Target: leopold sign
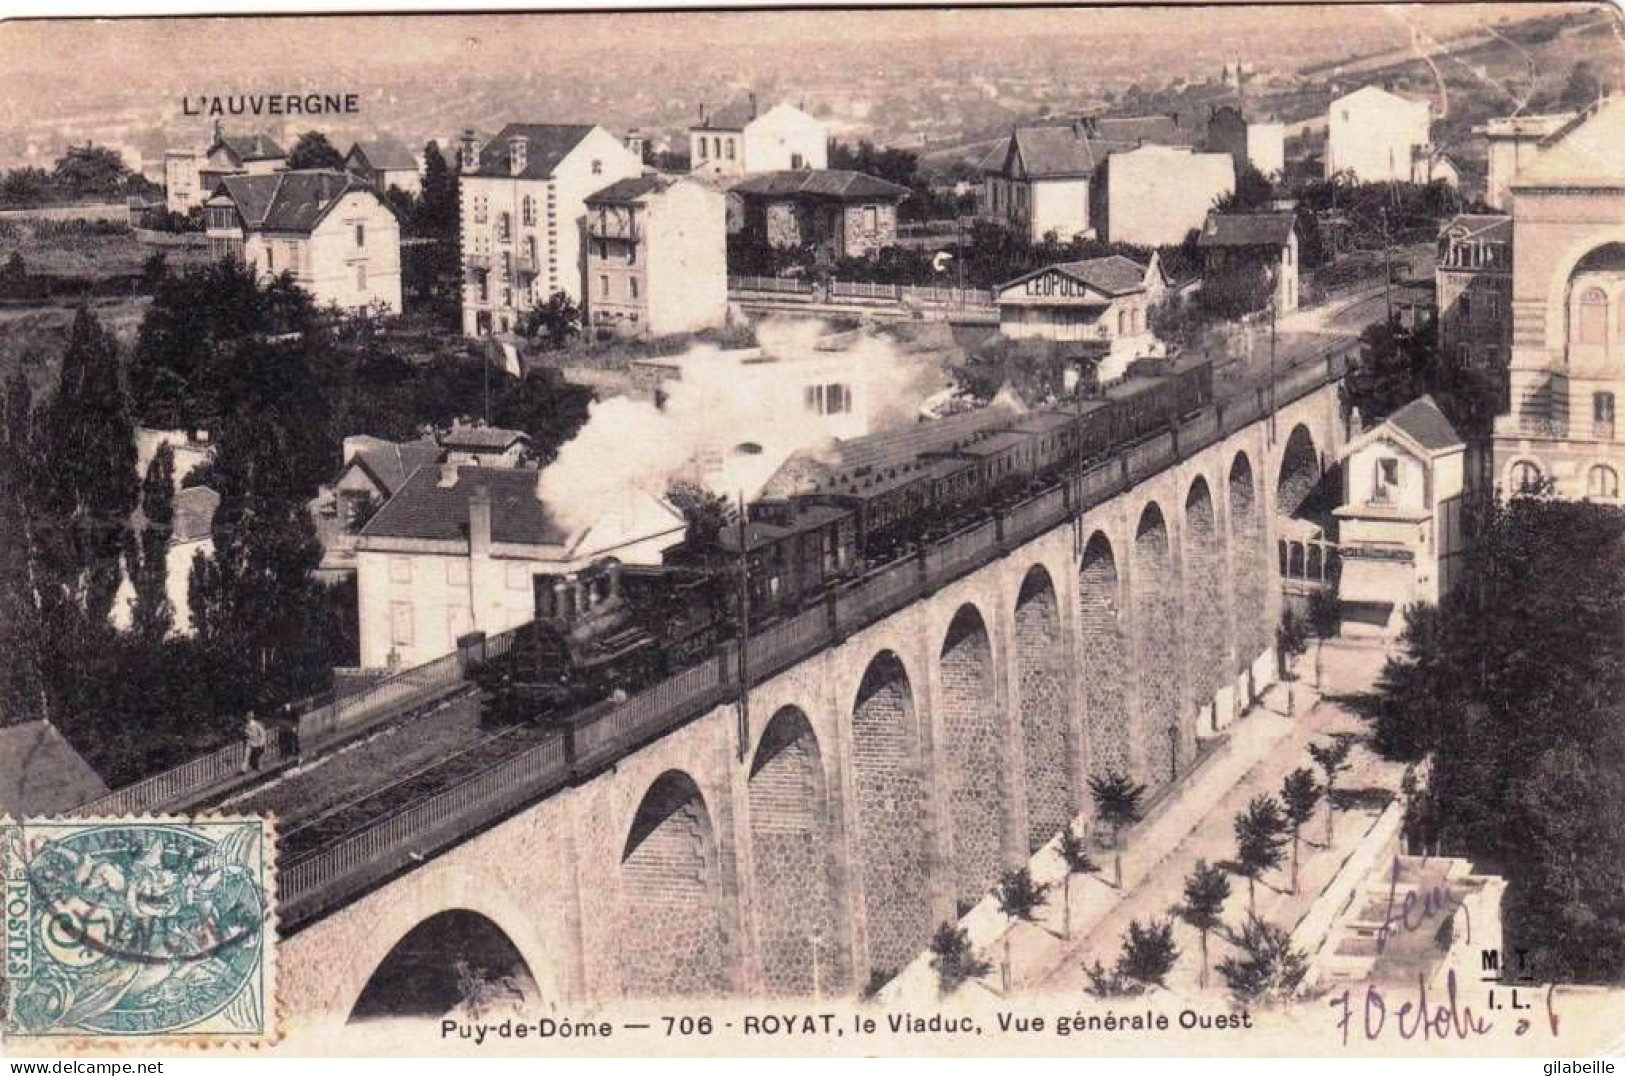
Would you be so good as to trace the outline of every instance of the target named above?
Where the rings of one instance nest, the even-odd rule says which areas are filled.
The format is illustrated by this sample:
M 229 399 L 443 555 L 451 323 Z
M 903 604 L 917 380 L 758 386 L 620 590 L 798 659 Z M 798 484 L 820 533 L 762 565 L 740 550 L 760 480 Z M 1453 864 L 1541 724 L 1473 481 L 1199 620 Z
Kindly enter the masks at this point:
M 1017 295 L 1034 298 L 1081 299 L 1092 299 L 1099 300 L 1100 296 L 1087 285 L 1080 281 L 1057 271 L 1049 271 L 1006 289 L 1000 297 L 1008 297 Z

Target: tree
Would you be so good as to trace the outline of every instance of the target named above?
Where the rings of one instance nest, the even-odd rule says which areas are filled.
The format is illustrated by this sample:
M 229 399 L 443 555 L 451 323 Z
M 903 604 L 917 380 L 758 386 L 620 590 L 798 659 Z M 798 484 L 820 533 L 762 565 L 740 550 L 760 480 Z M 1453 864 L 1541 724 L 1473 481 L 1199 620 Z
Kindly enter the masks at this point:
M 1233 825 L 1237 846 L 1236 859 L 1237 871 L 1248 879 L 1249 912 L 1256 907 L 1256 882 L 1264 872 L 1279 866 L 1284 856 L 1287 824 L 1276 801 L 1268 795 L 1260 795 L 1253 798 L 1246 809 L 1234 819 Z
M 1111 831 L 1111 845 L 1114 852 L 1114 884 L 1120 889 L 1122 885 L 1122 863 L 1119 842 L 1121 830 L 1139 821 L 1141 814 L 1141 802 L 1147 786 L 1136 782 L 1126 774 L 1113 771 L 1104 776 L 1092 776 L 1088 781 L 1097 816 L 1106 822 Z
M 713 550 L 717 547 L 722 529 L 732 516 L 731 504 L 727 498 L 693 482 L 674 480 L 669 483 L 665 492 L 666 500 L 681 512 L 685 521 L 685 544 L 696 550 Z
M 1338 776 L 1350 768 L 1349 758 L 1352 748 L 1352 741 L 1345 737 L 1336 737 L 1326 744 L 1309 744 L 1310 756 L 1323 773 L 1322 789 L 1327 804 L 1326 821 L 1326 846 L 1331 847 L 1334 834 L 1335 792 Z
M 1214 275 L 1204 278 L 1196 296 L 1197 305 L 1211 317 L 1227 320 L 1233 320 L 1264 309 L 1269 303 L 1274 293 L 1274 285 L 1269 271 L 1262 262 L 1253 258 L 1240 258 L 1229 261 L 1225 268 Z
M 459 175 L 450 168 L 436 141 L 429 141 L 424 148 L 424 174 L 421 197 L 417 204 L 417 223 L 423 235 L 447 238 L 455 238 L 458 222 Z
M 1046 902 L 1051 885 L 1035 883 L 1027 866 L 1005 871 L 993 892 L 1002 913 L 1013 921 L 1032 922 L 1037 912 Z M 1013 928 L 1004 933 L 1004 958 L 1002 968 L 1002 989 L 1008 995 L 1011 986 L 1012 970 L 1012 956 L 1011 952 Z
M 289 170 L 310 169 L 321 169 L 342 170 L 344 166 L 344 157 L 330 142 L 324 132 L 309 130 L 300 135 L 287 158 L 287 166 Z
M 119 153 L 107 147 L 87 143 L 83 146 L 71 147 L 55 162 L 52 173 L 52 180 L 66 195 L 73 198 L 96 197 L 107 198 L 123 194 L 129 171 Z
M 37 563 L 43 577 L 49 577 L 47 606 L 70 619 L 54 623 L 54 630 L 73 632 L 70 622 L 81 618 L 93 626 L 105 624 L 119 582 L 125 521 L 138 502 L 134 428 L 121 383 L 117 343 L 87 308 L 81 308 L 72 322 L 56 394 L 43 411 L 36 441 L 41 468 L 35 478 L 33 500 L 38 510 L 52 522 L 41 531 L 48 534 L 55 547 Z
M 135 596 L 131 611 L 131 630 L 149 642 L 161 642 L 172 626 L 174 612 L 168 597 L 168 545 L 173 532 L 174 510 L 174 455 L 171 446 L 164 443 L 154 455 L 143 482 L 139 528 L 132 528 L 127 539 L 125 559 Z
M 1214 210 L 1223 213 L 1236 213 L 1257 212 L 1268 209 L 1274 197 L 1273 184 L 1253 165 L 1247 162 L 1242 168 L 1237 178 L 1234 190 L 1214 201 Z
M 1235 999 L 1242 1004 L 1279 1004 L 1292 1000 L 1300 989 L 1309 969 L 1307 954 L 1291 946 L 1289 933 L 1249 913 L 1240 938 L 1241 957 L 1226 957 L 1217 967 Z
M 932 955 L 931 966 L 937 972 L 941 996 L 946 996 L 954 992 L 967 980 L 984 976 L 992 970 L 992 964 L 977 957 L 972 948 L 966 930 L 948 922 L 939 926 L 927 949 Z
M 1166 987 L 1166 977 L 1177 961 L 1178 950 L 1173 941 L 1171 920 L 1154 920 L 1144 926 L 1137 920 L 1132 920 L 1124 938 L 1121 953 L 1109 973 L 1098 961 L 1092 966 L 1084 966 L 1090 982 L 1089 992 L 1102 997 L 1142 994 L 1151 987 Z
M 1288 607 L 1283 609 L 1276 633 L 1276 645 L 1281 674 L 1284 679 L 1291 678 L 1292 666 L 1293 661 L 1307 650 L 1309 634 L 1308 624 L 1305 619 L 1292 608 Z
M 1291 829 L 1291 891 L 1295 894 L 1298 890 L 1299 846 L 1302 826 L 1312 817 L 1321 797 L 1321 789 L 1315 780 L 1313 771 L 1307 768 L 1298 768 L 1287 775 L 1283 783 L 1281 797 L 1285 818 Z
M 521 316 L 517 327 L 519 334 L 529 339 L 537 341 L 546 348 L 555 350 L 562 347 L 571 339 L 580 334 L 582 327 L 582 317 L 580 309 L 568 295 L 561 291 L 554 291 L 545 302 L 530 309 Z
M 1071 878 L 1078 874 L 1096 874 L 1099 869 L 1090 856 L 1086 841 L 1076 833 L 1069 823 L 1061 832 L 1058 850 L 1065 869 L 1063 880 L 1063 937 L 1071 939 L 1071 913 L 1070 890 Z
M 243 666 L 245 698 L 233 700 L 238 707 L 294 697 L 325 689 L 331 677 L 327 655 L 325 593 L 311 575 L 321 559 L 321 549 L 307 505 L 311 478 L 300 473 L 299 452 L 292 443 L 297 427 L 274 413 L 235 412 L 217 443 L 213 480 L 221 499 L 214 517 L 214 555 L 195 564 L 190 582 L 193 620 L 199 642 Z
M 1186 923 L 1199 932 L 1202 962 L 1199 983 L 1202 988 L 1206 989 L 1208 974 L 1208 938 L 1211 931 L 1222 925 L 1223 906 L 1231 894 L 1231 887 L 1225 871 L 1220 867 L 1199 859 L 1185 882 L 1183 901 L 1178 908 L 1178 914 Z

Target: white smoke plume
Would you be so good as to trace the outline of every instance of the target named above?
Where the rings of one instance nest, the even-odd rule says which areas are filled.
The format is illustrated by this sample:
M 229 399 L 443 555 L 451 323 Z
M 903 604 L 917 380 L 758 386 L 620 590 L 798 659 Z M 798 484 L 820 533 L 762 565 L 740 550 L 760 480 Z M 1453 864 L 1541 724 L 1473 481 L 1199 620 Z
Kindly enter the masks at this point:
M 651 400 L 616 397 L 592 403 L 586 424 L 539 476 L 538 494 L 568 531 L 574 532 L 591 524 L 603 506 L 635 487 L 660 496 L 673 478 L 698 482 L 730 498 L 742 493 L 749 499 L 793 452 L 829 443 L 832 430 L 845 437 L 913 421 L 920 402 L 947 383 L 936 354 L 904 355 L 891 340 L 867 330 L 833 336 L 824 322 L 786 320 L 759 323 L 760 361 L 740 362 L 740 352 L 724 352 L 710 346 L 695 347 L 673 361 L 683 375 L 661 383 L 665 398 L 660 408 Z M 851 382 L 858 402 L 853 413 L 831 418 L 806 408 L 802 385 L 822 380 Z M 819 339 L 843 345 L 840 351 L 819 350 Z

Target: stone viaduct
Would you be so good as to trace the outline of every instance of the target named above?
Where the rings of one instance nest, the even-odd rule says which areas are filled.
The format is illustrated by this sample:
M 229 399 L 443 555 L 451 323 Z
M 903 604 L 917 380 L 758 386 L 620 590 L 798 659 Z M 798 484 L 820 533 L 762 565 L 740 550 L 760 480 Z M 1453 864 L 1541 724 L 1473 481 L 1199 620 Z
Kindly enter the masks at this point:
M 751 689 L 748 743 L 740 744 L 738 708 L 725 704 L 620 760 L 614 767 L 474 835 L 283 940 L 278 971 L 291 1014 L 348 1016 L 371 980 L 437 960 L 432 940 L 450 918 L 499 938 L 532 980 L 545 1006 L 647 996 L 742 994 L 773 996 L 850 992 L 909 963 L 938 926 L 982 898 L 1004 868 L 1022 863 L 1072 818 L 1089 813 L 1088 776 L 1123 769 L 1156 790 L 1180 779 L 1197 757 L 1200 741 L 1223 732 L 1274 674 L 1274 629 L 1282 602 L 1275 537 L 1341 449 L 1344 431 L 1334 383 L 1233 434 L 876 624 Z

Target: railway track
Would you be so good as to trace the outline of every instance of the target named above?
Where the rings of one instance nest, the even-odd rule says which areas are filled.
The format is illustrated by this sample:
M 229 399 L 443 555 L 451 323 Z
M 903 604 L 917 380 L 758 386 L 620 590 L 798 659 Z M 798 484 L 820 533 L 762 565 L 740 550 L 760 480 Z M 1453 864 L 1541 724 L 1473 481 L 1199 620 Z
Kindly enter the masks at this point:
M 280 855 L 291 863 L 353 833 L 380 818 L 392 815 L 469 777 L 482 772 L 523 751 L 556 732 L 542 725 L 518 724 L 490 733 L 452 755 L 421 766 L 384 786 L 339 803 L 315 815 L 298 821 L 280 837 Z

